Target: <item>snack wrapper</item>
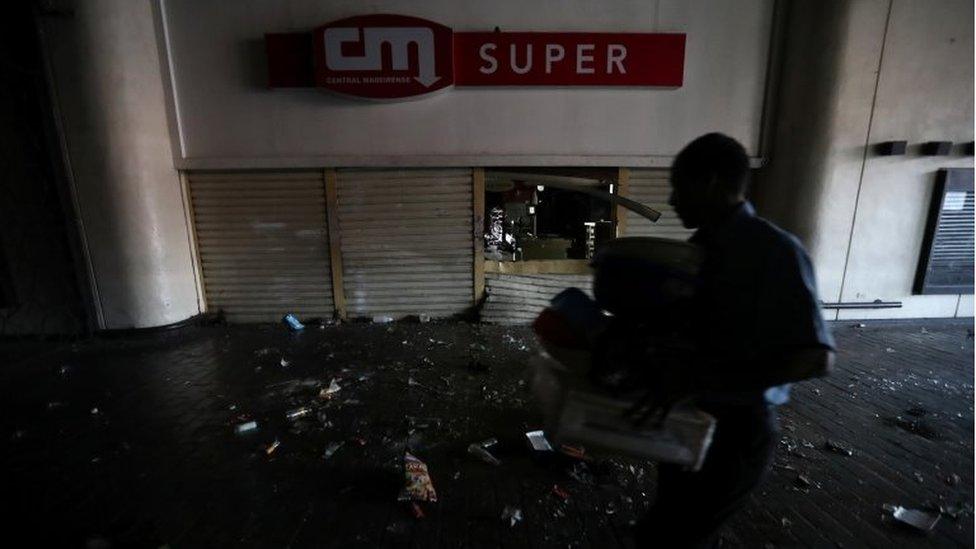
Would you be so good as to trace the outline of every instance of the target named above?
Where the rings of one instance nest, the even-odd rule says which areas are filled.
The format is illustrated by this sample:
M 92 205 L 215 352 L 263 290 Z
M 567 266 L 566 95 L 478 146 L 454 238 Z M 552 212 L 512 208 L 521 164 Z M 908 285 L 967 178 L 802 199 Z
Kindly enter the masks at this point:
M 436 492 L 430 478 L 426 464 L 408 452 L 405 452 L 404 461 L 405 484 L 401 491 L 398 499 L 401 501 L 418 501 L 437 502 Z

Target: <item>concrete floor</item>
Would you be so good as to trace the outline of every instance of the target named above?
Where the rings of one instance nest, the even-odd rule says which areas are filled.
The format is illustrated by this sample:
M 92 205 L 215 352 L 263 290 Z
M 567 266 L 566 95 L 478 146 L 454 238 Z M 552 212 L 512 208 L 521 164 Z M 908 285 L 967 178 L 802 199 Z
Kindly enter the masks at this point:
M 379 325 L 357 324 L 288 333 L 283 326 L 215 327 L 70 344 L 8 343 L 0 345 L 4 486 L 7 499 L 16 505 L 5 538 L 23 534 L 31 545 L 91 546 L 420 547 L 627 547 L 627 523 L 645 509 L 654 491 L 654 464 L 619 458 L 594 460 L 583 466 L 567 458 L 535 459 L 524 446 L 521 433 L 541 425 L 523 378 L 524 363 L 535 347 L 529 329 L 435 323 Z M 772 476 L 723 533 L 726 546 L 900 547 L 973 545 L 973 344 L 971 322 L 921 321 L 908 323 L 835 324 L 841 359 L 835 376 L 797 386 L 793 402 L 782 409 L 783 438 Z M 408 444 L 428 465 L 440 501 L 425 505 L 421 521 L 396 498 L 402 482 L 402 455 Z M 884 504 L 946 511 L 932 532 L 922 535 L 892 521 Z M 491 467 L 465 453 L 468 443 L 491 437 L 500 439 L 493 451 L 503 464 Z M 519 508 L 525 518 L 513 527 L 499 519 L 506 505 Z M 316 396 L 334 377 L 342 389 L 329 401 Z M 308 416 L 289 422 L 284 413 L 301 405 L 314 408 Z M 234 426 L 254 418 L 260 427 L 244 435 L 235 435 Z M 827 439 L 854 450 L 849 457 L 826 448 Z M 344 444 L 326 459 L 324 449 L 337 442 Z M 469 365 L 473 358 L 487 366 L 487 372 Z M 265 450 L 276 440 L 281 444 L 270 455 Z

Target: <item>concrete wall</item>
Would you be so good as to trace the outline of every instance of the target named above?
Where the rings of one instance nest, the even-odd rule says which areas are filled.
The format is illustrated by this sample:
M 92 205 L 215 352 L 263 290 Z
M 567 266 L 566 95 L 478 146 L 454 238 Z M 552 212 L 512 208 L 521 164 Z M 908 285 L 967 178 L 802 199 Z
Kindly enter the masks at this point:
M 798 234 L 807 245 L 816 266 L 821 295 L 825 301 L 903 301 L 902 309 L 852 310 L 842 312 L 838 318 L 878 318 L 938 316 L 972 315 L 972 296 L 912 296 L 912 283 L 918 263 L 927 211 L 938 167 L 972 167 L 974 159 L 957 148 L 950 157 L 920 157 L 917 145 L 905 157 L 879 157 L 872 151 L 877 143 L 903 139 L 915 144 L 933 140 L 969 141 L 973 139 L 973 3 L 964 1 L 878 0 L 831 0 L 822 2 L 798 1 L 790 3 L 783 65 L 770 163 L 757 177 L 756 200 L 761 213 Z
M 178 173 L 173 164 L 152 6 L 149 1 L 109 0 L 87 0 L 58 3 L 59 12 L 66 15 L 43 18 L 43 33 L 54 76 L 53 83 L 62 120 L 80 216 L 95 287 L 100 328 L 149 327 L 180 321 L 199 312 L 198 301 Z
M 437 0 L 421 3 L 408 0 L 384 0 L 365 4 L 356 0 L 274 2 L 270 1 L 166 0 L 161 4 L 172 73 L 175 117 L 179 122 L 177 165 L 200 168 L 405 165 L 461 166 L 482 165 L 665 165 L 686 142 L 707 131 L 720 130 L 737 137 L 756 155 L 759 139 L 772 12 L 772 0 L 721 2 L 702 0 L 624 0 L 608 3 L 574 0 L 521 1 Z M 455 88 L 412 101 L 376 103 L 340 97 L 316 90 L 266 90 L 266 64 L 263 51 L 264 32 L 306 31 L 326 22 L 354 15 L 386 12 L 422 17 L 464 32 L 490 29 L 544 31 L 687 32 L 687 44 L 684 87 L 677 89 L 613 88 Z
M 62 200 L 56 162 L 58 150 L 53 136 L 43 65 L 31 5 L 18 3 L 8 7 L 0 21 L 0 55 L 6 61 L 0 64 L 0 145 L 0 289 L 0 337 L 24 334 L 78 334 L 86 328 L 86 316 L 79 283 L 69 238 L 72 218 Z
M 973 140 L 974 49 L 973 2 L 966 0 L 895 0 L 892 4 L 869 136 L 870 144 L 901 139 L 913 144 L 946 139 L 959 144 Z M 906 157 L 878 157 L 869 153 L 864 166 L 851 238 L 849 257 L 841 299 L 855 301 L 878 298 L 904 301 L 903 309 L 864 312 L 842 311 L 838 318 L 893 317 L 942 317 L 955 315 L 959 299 L 955 296 L 911 296 L 912 286 L 918 263 L 929 205 L 938 169 L 944 167 L 973 167 L 973 157 L 964 155 L 960 146 L 948 157 L 923 157 L 915 146 Z

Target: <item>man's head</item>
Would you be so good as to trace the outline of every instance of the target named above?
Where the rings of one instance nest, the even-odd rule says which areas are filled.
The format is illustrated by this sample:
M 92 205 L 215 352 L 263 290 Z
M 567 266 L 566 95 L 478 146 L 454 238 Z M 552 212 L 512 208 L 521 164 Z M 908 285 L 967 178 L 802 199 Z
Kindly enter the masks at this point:
M 696 228 L 703 225 L 708 225 L 726 214 L 731 206 L 743 201 L 747 185 L 748 168 L 748 157 L 742 145 L 732 138 L 720 133 L 709 133 L 694 140 L 683 149 L 674 160 L 671 170 L 672 193 L 669 202 L 675 209 L 686 228 Z

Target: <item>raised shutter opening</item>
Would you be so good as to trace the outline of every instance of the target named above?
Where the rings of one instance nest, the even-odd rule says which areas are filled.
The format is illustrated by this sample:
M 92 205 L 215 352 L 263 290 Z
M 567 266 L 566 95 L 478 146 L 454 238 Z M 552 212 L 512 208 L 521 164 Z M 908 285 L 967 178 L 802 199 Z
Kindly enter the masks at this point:
M 251 173 L 189 173 L 188 178 L 197 243 L 208 310 L 222 310 L 229 322 L 262 322 L 277 321 L 288 312 L 302 318 L 317 317 L 330 318 L 334 315 L 323 173 L 318 172 Z
M 342 246 L 343 276 L 347 313 L 351 317 L 391 316 L 395 318 L 424 314 L 433 317 L 445 317 L 461 312 L 473 304 L 473 262 L 472 169 L 414 170 L 346 170 L 337 171 L 338 217 Z
M 687 240 L 693 234 L 693 230 L 685 229 L 677 215 L 668 203 L 671 190 L 669 179 L 669 169 L 632 169 L 630 173 L 629 187 L 626 196 L 643 204 L 661 212 L 661 216 L 657 222 L 653 222 L 628 210 L 624 210 L 626 219 L 622 236 L 649 236 L 682 240 Z
M 914 292 L 922 294 L 951 294 L 974 293 L 974 170 L 969 168 L 940 169 L 932 199 Z

